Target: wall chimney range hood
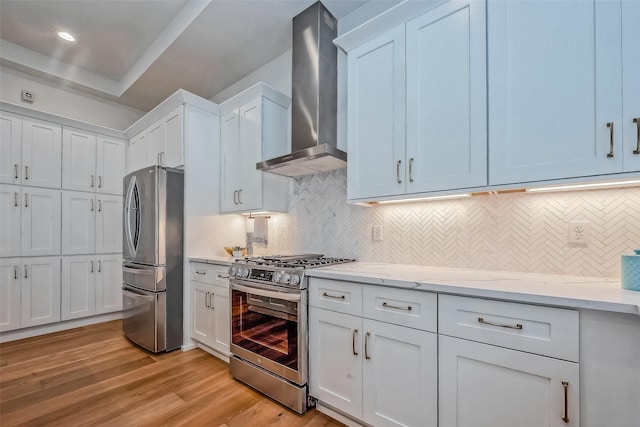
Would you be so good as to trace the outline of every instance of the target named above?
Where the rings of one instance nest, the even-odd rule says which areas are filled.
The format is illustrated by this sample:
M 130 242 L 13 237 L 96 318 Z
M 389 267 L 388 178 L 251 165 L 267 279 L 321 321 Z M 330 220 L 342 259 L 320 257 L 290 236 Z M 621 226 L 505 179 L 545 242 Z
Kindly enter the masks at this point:
M 321 2 L 317 2 L 293 18 L 292 60 L 292 153 L 257 163 L 257 169 L 268 172 L 291 177 L 313 174 L 346 167 L 347 154 L 337 148 L 337 49 L 333 42 L 337 34 L 337 21 Z

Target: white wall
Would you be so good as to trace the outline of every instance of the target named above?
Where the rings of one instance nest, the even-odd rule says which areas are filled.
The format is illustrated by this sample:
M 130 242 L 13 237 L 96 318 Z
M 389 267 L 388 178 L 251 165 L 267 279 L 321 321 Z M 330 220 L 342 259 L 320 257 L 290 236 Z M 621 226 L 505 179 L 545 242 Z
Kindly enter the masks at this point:
M 127 128 L 145 114 L 145 112 L 114 102 L 107 101 L 78 91 L 70 88 L 62 88 L 54 86 L 44 80 L 4 67 L 0 67 L 0 100 L 61 116 L 122 131 Z M 34 93 L 36 99 L 33 104 L 26 103 L 21 100 L 21 92 L 26 89 Z

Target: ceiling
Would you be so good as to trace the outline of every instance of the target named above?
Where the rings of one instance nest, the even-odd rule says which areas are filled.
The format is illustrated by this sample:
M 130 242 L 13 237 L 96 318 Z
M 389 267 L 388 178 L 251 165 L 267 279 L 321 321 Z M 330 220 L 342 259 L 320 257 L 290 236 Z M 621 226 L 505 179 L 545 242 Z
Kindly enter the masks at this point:
M 61 86 L 72 88 L 148 112 L 180 87 L 204 98 L 210 98 L 291 48 L 291 19 L 316 0 L 74 0 L 68 1 L 48 0 L 0 0 L 0 64 Z M 323 4 L 339 19 L 364 4 L 368 0 L 323 0 Z M 66 42 L 57 36 L 57 31 L 66 31 L 76 36 L 77 42 Z

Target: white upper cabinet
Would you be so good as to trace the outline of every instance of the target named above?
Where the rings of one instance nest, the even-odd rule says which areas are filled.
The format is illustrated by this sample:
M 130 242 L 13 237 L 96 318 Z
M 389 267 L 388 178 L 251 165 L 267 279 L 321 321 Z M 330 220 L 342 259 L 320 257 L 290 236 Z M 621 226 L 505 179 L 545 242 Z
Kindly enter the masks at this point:
M 182 105 L 163 117 L 162 121 L 164 126 L 165 144 L 164 150 L 161 156 L 162 165 L 170 167 L 179 167 L 184 165 L 184 107 Z
M 640 2 L 631 0 L 622 0 L 622 53 L 623 67 L 622 71 L 623 85 L 623 117 L 622 121 L 623 141 L 623 166 L 624 172 L 640 171 L 640 77 L 640 29 Z
M 147 164 L 147 156 L 148 146 L 147 131 L 145 130 L 130 139 L 127 154 L 127 174 L 145 167 Z
M 0 112 L 0 182 L 5 183 L 54 188 L 60 188 L 61 182 L 61 126 L 53 123 L 37 120 L 5 112 Z
M 64 189 L 72 190 L 119 194 L 123 194 L 122 181 L 124 174 L 125 152 L 125 142 L 121 140 L 99 136 L 91 132 L 65 127 L 63 131 L 63 161 L 62 180 Z
M 486 84 L 485 9 L 483 1 L 450 1 L 359 45 L 348 52 L 347 64 L 348 104 L 348 199 L 352 200 L 484 186 L 487 182 L 486 137 Z
M 580 1 L 576 2 L 540 1 L 499 1 L 488 2 L 488 80 L 490 184 L 502 184 L 616 173 L 623 171 L 623 155 L 622 132 L 625 127 L 622 122 L 621 1 Z M 632 52 L 630 63 L 637 62 L 637 21 L 630 20 L 628 46 Z M 628 94 L 634 99 L 640 97 L 637 92 Z M 638 6 L 628 5 L 630 11 Z M 636 32 L 635 42 L 631 32 Z
M 156 165 L 171 167 L 184 167 L 184 105 L 180 105 L 130 140 L 129 145 L 128 162 L 127 173 L 149 166 Z
M 286 212 L 288 208 L 288 196 L 289 178 L 262 172 L 256 169 L 256 163 L 271 158 L 286 154 L 288 150 L 288 111 L 289 98 L 263 84 L 259 83 L 220 105 L 223 112 L 221 127 L 221 179 L 220 204 L 222 213 L 258 211 L 267 211 Z

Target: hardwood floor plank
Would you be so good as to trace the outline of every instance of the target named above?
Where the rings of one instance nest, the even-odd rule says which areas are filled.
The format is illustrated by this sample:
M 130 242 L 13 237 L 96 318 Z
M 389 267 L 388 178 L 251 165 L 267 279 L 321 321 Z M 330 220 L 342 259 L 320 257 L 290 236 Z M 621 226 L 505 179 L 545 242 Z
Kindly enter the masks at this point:
M 146 404 L 131 409 L 118 416 L 98 425 L 102 427 L 117 427 L 139 425 L 145 423 L 151 418 L 162 417 L 164 413 L 168 412 L 175 408 L 182 406 L 185 402 L 173 392 L 154 400 Z

